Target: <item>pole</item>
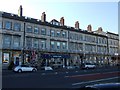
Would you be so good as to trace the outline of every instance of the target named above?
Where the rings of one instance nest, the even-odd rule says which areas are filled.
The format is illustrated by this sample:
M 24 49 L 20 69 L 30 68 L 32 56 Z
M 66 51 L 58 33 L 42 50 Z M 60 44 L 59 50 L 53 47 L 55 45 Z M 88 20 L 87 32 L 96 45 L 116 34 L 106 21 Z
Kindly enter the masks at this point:
M 24 51 L 25 47 L 25 24 L 24 22 L 24 26 L 23 37 L 23 54 L 22 52 L 23 59 L 22 57 L 23 61 L 23 65 L 25 62 L 25 49 Z

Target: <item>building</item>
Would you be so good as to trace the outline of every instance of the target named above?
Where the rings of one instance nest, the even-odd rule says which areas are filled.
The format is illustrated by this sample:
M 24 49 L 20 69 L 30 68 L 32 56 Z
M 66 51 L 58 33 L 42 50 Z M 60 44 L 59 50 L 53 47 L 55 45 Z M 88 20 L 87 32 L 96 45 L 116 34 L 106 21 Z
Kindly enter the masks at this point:
M 1 41 L 0 48 L 0 58 L 3 68 L 5 68 L 9 65 L 11 61 L 14 61 L 15 65 L 18 61 L 20 63 L 18 64 L 25 63 L 36 63 L 40 65 L 51 65 L 49 66 L 61 65 L 63 68 L 67 66 L 79 66 L 83 63 L 90 62 L 90 63 L 94 63 L 98 65 L 107 65 L 111 62 L 112 63 L 114 63 L 109 60 L 112 60 L 112 56 L 114 53 L 118 53 L 118 44 L 119 38 L 118 40 L 119 35 L 117 34 L 112 33 L 108 32 L 107 33 L 103 32 L 101 27 L 96 31 L 92 31 L 92 26 L 88 24 L 87 30 L 84 30 L 80 29 L 80 26 L 78 21 L 75 22 L 75 27 L 70 27 L 65 25 L 65 21 L 64 17 L 61 17 L 59 22 L 55 19 L 51 20 L 51 22 L 47 22 L 46 20 L 46 16 L 45 12 L 42 13 L 41 20 L 28 17 L 22 15 L 22 6 L 20 6 L 18 13 L 18 15 L 10 13 L 4 12 L 0 12 L 0 37 Z M 114 38 L 110 38 L 111 34 L 116 37 Z M 114 45 L 110 42 L 114 42 Z

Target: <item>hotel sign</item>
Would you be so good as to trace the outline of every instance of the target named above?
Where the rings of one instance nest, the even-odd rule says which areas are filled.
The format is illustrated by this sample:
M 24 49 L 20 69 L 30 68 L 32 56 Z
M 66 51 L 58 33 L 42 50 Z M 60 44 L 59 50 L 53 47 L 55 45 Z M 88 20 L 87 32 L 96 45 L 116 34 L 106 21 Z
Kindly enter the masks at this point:
M 41 54 L 41 58 L 70 58 L 70 55 L 64 54 Z

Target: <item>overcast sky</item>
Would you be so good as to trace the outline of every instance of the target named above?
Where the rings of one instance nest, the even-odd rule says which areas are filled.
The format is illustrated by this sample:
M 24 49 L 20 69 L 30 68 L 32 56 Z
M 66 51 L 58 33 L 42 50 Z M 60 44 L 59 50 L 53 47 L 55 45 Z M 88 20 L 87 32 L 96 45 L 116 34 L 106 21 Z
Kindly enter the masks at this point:
M 23 7 L 23 15 L 26 16 L 38 19 L 41 19 L 41 16 L 42 12 L 45 12 L 47 16 L 47 20 L 48 22 L 52 20 L 53 19 L 55 19 L 59 21 L 61 17 L 64 17 L 65 21 L 65 25 L 74 27 L 75 22 L 78 21 L 79 21 L 81 30 L 82 29 L 87 29 L 87 25 L 90 24 L 92 25 L 93 31 L 98 29 L 98 27 L 102 27 L 104 31 L 110 31 L 108 32 L 118 33 L 118 4 L 117 0 L 112 0 L 117 2 L 107 2 L 111 0 L 106 0 L 106 2 L 95 2 L 94 0 L 90 0 L 92 2 L 87 2 L 89 0 L 84 0 L 85 2 L 81 2 L 78 0 L 73 0 L 69 1 L 67 0 L 66 2 L 62 0 L 58 1 L 60 0 L 54 1 L 56 0 L 43 0 L 45 1 L 37 0 L 0 0 L 0 11 L 3 11 L 16 14 L 18 13 L 18 9 L 21 4 Z

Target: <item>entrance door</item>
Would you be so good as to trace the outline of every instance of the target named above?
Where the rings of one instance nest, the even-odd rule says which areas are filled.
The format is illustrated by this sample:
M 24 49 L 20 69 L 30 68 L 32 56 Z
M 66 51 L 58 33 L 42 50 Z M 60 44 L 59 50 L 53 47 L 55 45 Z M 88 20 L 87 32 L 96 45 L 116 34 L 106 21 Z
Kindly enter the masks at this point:
M 64 65 L 67 66 L 67 59 L 65 57 L 64 61 Z
M 15 64 L 17 67 L 19 64 L 19 57 L 16 57 Z

